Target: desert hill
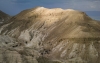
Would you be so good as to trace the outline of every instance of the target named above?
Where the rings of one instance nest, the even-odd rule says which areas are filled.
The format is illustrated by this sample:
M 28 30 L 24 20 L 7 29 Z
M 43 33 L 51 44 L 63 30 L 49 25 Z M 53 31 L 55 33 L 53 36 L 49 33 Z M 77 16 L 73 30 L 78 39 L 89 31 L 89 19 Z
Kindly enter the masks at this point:
M 57 63 L 55 62 L 62 63 L 100 63 L 100 50 L 99 52 L 100 46 L 100 24 L 98 21 L 94 20 L 91 18 L 85 13 L 84 12 L 71 9 L 68 9 L 64 10 L 60 8 L 56 8 L 50 9 L 42 7 L 38 7 L 30 9 L 29 9 L 22 11 L 18 14 L 10 19 L 9 21 L 3 24 L 0 28 L 0 41 L 1 45 L 0 45 L 2 52 L 0 52 L 0 53 L 1 62 L 9 63 L 13 62 L 13 63 L 17 62 L 16 63 L 20 62 L 21 63 Z M 3 60 L 4 57 L 6 57 L 7 62 Z M 16 59 L 11 60 L 11 58 L 15 58 Z M 3 52 L 7 55 L 2 54 Z M 11 54 L 11 57 L 10 56 Z

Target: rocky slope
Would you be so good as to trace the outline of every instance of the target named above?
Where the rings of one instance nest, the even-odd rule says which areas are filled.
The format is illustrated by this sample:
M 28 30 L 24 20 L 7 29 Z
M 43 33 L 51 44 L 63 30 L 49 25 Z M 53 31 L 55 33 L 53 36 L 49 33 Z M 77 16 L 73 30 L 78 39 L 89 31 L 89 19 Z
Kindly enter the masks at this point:
M 42 7 L 35 7 L 37 8 L 29 9 L 25 10 L 21 12 L 15 16 L 11 18 L 8 22 L 4 23 L 0 28 L 0 51 L 0 59 L 3 59 L 1 60 L 0 61 L 2 63 L 100 63 L 100 50 L 99 52 L 100 46 L 100 23 L 99 23 L 88 16 L 83 12 L 75 10 L 69 9 L 64 10 L 59 8 L 49 9 Z
M 0 10 L 0 24 L 1 24 L 6 21 L 7 21 L 12 17 L 10 16 L 9 15 L 5 13 Z

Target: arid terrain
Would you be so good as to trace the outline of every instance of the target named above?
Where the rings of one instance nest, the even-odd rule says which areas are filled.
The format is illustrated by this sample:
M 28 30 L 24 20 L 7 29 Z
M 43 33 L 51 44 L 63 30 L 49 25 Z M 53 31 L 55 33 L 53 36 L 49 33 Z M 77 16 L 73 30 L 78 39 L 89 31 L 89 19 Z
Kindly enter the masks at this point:
M 0 26 L 0 63 L 100 63 L 100 22 L 95 20 L 91 18 L 85 13 L 81 11 L 70 9 L 66 9 L 64 10 L 60 8 L 56 8 L 50 9 L 42 7 L 38 7 L 34 8 L 21 11 L 20 13 L 12 17 L 7 21 L 1 25 Z

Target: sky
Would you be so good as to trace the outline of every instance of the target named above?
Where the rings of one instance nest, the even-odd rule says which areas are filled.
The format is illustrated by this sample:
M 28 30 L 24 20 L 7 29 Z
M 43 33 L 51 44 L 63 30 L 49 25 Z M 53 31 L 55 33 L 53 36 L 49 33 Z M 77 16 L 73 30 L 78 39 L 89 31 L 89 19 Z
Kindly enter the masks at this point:
M 92 14 L 91 13 L 93 11 L 98 11 L 94 13 L 98 14 L 96 15 L 100 15 L 100 0 L 0 0 L 0 10 L 10 15 L 15 15 L 22 11 L 23 10 L 36 7 L 39 6 L 49 8 L 56 8 L 69 9 L 73 9 L 77 10 L 84 11 L 88 13 L 88 14 Z M 86 11 L 91 11 L 91 12 L 88 12 Z

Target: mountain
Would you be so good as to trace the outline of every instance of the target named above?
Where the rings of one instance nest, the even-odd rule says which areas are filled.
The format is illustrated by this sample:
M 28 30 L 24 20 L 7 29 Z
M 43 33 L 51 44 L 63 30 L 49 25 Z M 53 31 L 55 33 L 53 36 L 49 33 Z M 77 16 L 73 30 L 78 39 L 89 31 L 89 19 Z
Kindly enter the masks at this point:
M 10 16 L 9 15 L 5 13 L 0 10 L 0 23 L 2 23 L 9 20 L 10 18 Z
M 84 12 L 71 9 L 68 9 L 64 10 L 60 8 L 56 8 L 50 9 L 42 7 L 35 7 L 37 8 L 28 9 L 20 12 L 20 13 L 13 17 L 7 22 L 0 26 L 0 59 L 3 59 L 1 60 L 0 61 L 2 63 L 40 63 L 100 63 L 100 41 L 100 24 L 98 21 L 94 20 L 91 18 L 85 13 Z

